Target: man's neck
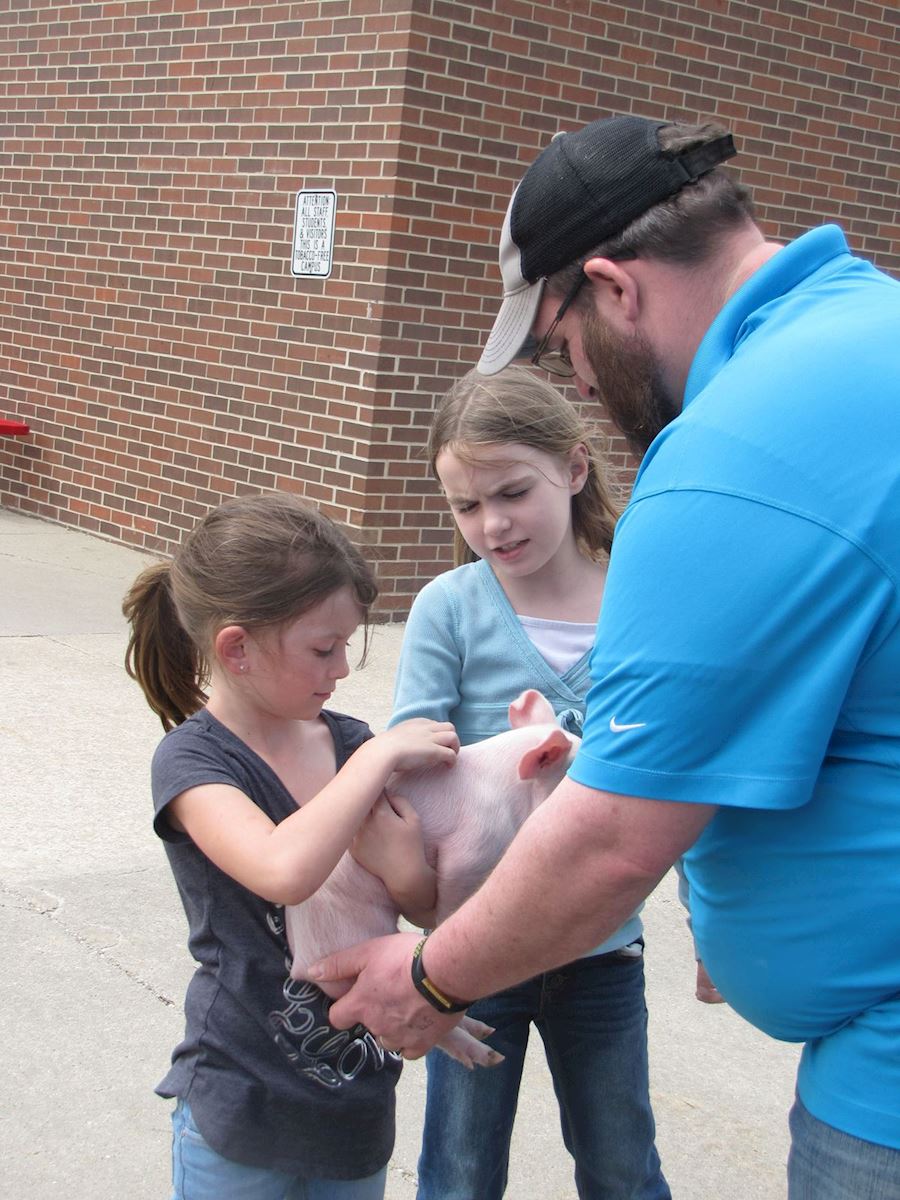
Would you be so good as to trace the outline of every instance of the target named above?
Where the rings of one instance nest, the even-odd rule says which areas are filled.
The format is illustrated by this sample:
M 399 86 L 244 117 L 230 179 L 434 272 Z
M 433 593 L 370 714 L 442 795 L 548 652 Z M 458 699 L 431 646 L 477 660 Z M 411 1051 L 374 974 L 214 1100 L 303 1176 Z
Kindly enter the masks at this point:
M 725 287 L 721 307 L 730 299 L 751 276 L 783 248 L 782 244 L 767 241 L 763 241 L 754 247 L 740 259 Z
M 683 397 L 689 370 L 705 334 L 724 305 L 750 277 L 782 248 L 780 244 L 766 241 L 756 224 L 750 224 L 730 238 L 714 261 L 692 269 L 676 268 L 654 264 L 659 286 L 649 288 L 647 294 L 657 300 L 650 313 L 649 337 L 663 366 L 665 382 L 672 396 Z

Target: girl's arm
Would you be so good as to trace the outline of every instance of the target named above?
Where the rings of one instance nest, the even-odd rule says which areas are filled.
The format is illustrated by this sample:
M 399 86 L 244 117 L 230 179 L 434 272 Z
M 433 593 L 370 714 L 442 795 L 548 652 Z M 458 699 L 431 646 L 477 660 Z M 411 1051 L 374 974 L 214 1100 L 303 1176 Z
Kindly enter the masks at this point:
M 442 585 L 436 579 L 417 595 L 409 613 L 395 675 L 395 687 L 390 727 L 413 717 L 427 716 L 434 720 L 446 720 L 459 703 L 462 669 L 461 650 L 454 636 L 458 618 Z
M 252 892 L 275 903 L 292 904 L 303 902 L 321 886 L 350 844 L 366 814 L 380 795 L 393 771 L 453 764 L 459 746 L 455 730 L 447 723 L 423 719 L 405 723 L 363 743 L 327 785 L 289 817 L 275 825 L 240 789 L 223 784 L 206 784 L 183 791 L 168 804 L 169 818 L 174 827 L 183 829 L 214 864 Z
M 433 927 L 437 882 L 436 873 L 426 860 L 420 822 L 415 808 L 404 796 L 384 794 L 376 803 L 365 819 L 351 846 L 352 856 L 364 867 L 382 880 L 402 915 L 413 924 L 426 928 Z

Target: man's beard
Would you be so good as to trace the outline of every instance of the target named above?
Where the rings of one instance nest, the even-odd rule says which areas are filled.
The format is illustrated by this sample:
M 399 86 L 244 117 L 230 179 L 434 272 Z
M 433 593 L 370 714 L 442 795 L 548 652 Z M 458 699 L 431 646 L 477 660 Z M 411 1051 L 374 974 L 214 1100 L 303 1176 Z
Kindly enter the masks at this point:
M 632 451 L 638 458 L 642 458 L 657 434 L 679 414 L 680 407 L 666 391 L 654 353 L 644 338 L 638 335 L 627 340 L 618 335 L 591 310 L 582 312 L 581 335 L 582 348 L 596 380 L 599 397 L 613 422 L 625 437 Z

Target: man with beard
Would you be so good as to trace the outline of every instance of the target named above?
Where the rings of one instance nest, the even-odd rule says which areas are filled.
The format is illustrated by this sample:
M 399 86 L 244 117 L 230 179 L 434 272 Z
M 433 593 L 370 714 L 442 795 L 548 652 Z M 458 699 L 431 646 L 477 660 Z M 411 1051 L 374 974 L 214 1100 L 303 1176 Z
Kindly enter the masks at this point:
M 617 116 L 555 139 L 525 173 L 506 214 L 499 251 L 505 298 L 478 368 L 490 374 L 524 353 L 538 366 L 573 379 L 582 398 L 600 398 L 643 460 L 629 505 L 617 528 L 594 654 L 584 740 L 567 778 L 528 822 L 481 891 L 421 944 L 402 934 L 344 952 L 325 962 L 322 978 L 360 976 L 330 1017 L 341 1027 L 360 1021 L 408 1057 L 417 1057 L 441 1035 L 465 1003 L 575 958 L 624 919 L 684 853 L 697 946 L 723 996 L 739 1013 L 774 1037 L 803 1042 L 788 1172 L 790 1200 L 896 1200 L 900 1194 L 900 476 L 900 285 L 850 253 L 840 229 L 823 225 L 784 247 L 763 238 L 747 194 L 719 165 L 735 151 L 726 131 Z

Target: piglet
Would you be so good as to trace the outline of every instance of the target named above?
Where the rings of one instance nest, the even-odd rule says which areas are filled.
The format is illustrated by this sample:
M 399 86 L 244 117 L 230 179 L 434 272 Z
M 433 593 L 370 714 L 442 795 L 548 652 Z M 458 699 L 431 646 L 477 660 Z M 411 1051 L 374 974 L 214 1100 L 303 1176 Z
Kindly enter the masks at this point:
M 437 875 L 436 922 L 442 921 L 481 885 L 503 854 L 524 821 L 560 782 L 574 754 L 574 739 L 557 725 L 551 704 L 537 690 L 524 691 L 509 707 L 510 731 L 462 748 L 453 767 L 429 769 L 395 776 L 387 789 L 406 796 L 419 812 L 427 860 Z M 396 932 L 399 913 L 381 880 L 345 853 L 323 886 L 304 903 L 285 908 L 286 933 L 293 956 L 292 977 L 306 980 L 307 966 L 330 953 L 367 939 Z M 491 1030 L 482 1023 L 466 1016 L 439 1046 L 468 1067 L 496 1065 L 503 1057 L 482 1042 Z M 324 985 L 333 997 L 347 989 L 340 985 Z

